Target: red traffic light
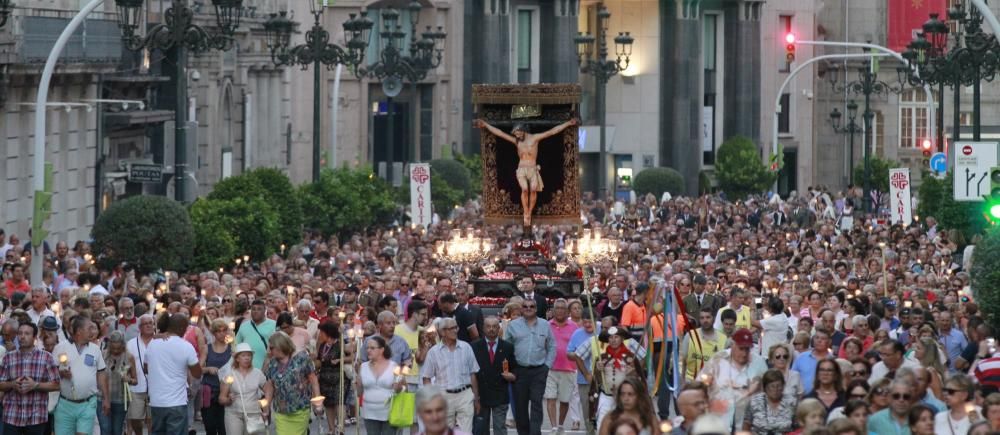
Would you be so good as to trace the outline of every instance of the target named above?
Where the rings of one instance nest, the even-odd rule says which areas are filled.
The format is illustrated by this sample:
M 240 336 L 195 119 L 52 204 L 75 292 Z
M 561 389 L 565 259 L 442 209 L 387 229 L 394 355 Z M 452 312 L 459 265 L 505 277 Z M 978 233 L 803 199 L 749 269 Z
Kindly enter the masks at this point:
M 786 43 L 790 44 L 794 44 L 796 42 L 796 38 L 794 34 L 793 33 L 789 33 L 785 35 L 785 39 Z
M 930 139 L 923 139 L 921 143 L 921 147 L 925 150 L 930 150 L 932 146 L 932 143 Z

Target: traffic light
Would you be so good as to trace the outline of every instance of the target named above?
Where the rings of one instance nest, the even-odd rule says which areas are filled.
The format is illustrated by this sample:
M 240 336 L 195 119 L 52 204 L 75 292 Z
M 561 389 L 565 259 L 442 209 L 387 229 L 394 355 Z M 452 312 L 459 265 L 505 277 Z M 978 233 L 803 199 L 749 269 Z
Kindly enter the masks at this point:
M 921 143 L 921 149 L 924 157 L 931 157 L 932 153 L 932 141 L 929 139 L 923 139 Z
M 794 33 L 789 33 L 785 35 L 786 49 L 786 62 L 790 63 L 794 61 L 795 59 L 796 39 Z
M 1000 167 L 992 167 L 989 172 L 990 189 L 989 194 L 986 198 L 986 209 L 989 219 L 994 222 L 1000 221 Z

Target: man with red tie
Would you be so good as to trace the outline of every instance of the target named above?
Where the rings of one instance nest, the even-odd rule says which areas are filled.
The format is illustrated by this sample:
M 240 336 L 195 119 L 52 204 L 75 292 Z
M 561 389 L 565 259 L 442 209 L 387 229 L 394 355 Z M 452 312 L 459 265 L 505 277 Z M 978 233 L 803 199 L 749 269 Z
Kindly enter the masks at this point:
M 474 425 L 474 435 L 490 435 L 491 417 L 492 421 L 493 435 L 504 435 L 508 432 L 504 424 L 509 405 L 509 387 L 515 380 L 514 370 L 515 364 L 513 344 L 500 338 L 500 325 L 498 317 L 490 316 L 484 319 L 484 338 L 472 343 L 473 352 L 480 368 L 476 374 L 480 395 L 480 411 Z

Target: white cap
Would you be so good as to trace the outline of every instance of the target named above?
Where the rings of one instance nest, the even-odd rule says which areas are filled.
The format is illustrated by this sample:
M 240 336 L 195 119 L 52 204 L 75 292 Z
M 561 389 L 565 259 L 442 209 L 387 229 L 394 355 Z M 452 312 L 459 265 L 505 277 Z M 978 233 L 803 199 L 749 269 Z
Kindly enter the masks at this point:
M 89 295 L 98 295 L 105 296 L 109 295 L 109 291 L 102 285 L 98 284 L 94 286 L 89 290 Z

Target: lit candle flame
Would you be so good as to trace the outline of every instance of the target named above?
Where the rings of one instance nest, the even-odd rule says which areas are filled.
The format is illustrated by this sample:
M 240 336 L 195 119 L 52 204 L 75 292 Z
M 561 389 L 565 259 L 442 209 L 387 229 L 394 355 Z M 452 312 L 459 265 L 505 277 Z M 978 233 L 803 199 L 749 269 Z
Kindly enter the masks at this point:
M 672 430 L 672 426 L 669 422 L 665 421 L 663 421 L 660 426 L 661 432 L 665 434 L 670 432 Z
M 230 384 L 230 385 L 234 383 L 234 377 L 231 375 L 227 376 L 226 376 L 224 381 L 226 384 Z
M 67 364 L 68 362 L 68 355 L 64 353 L 63 353 L 59 355 L 59 360 L 60 364 Z
M 268 401 L 267 399 L 261 399 L 260 398 L 259 403 L 262 409 L 267 407 L 269 402 Z

